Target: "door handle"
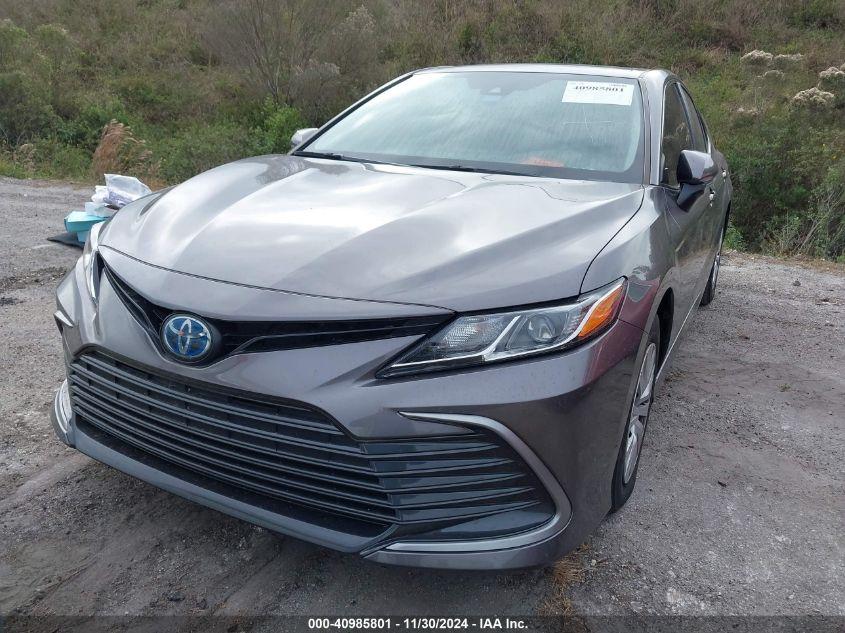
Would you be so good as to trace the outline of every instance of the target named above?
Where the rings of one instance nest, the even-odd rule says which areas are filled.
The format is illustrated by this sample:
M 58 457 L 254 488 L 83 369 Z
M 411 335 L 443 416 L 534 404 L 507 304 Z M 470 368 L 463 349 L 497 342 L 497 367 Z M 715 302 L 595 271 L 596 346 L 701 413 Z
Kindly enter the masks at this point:
M 709 193 L 708 195 L 711 206 L 716 196 L 716 193 L 713 187 L 709 187 Z
M 724 168 L 722 168 L 721 173 L 722 177 L 725 178 L 727 177 L 727 170 Z

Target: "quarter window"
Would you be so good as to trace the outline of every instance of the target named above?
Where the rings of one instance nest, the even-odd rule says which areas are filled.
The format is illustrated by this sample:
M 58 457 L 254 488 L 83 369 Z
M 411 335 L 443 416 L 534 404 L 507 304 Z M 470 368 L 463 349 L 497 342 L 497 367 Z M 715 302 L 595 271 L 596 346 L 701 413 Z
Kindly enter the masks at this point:
M 678 91 L 677 84 L 673 84 L 666 88 L 665 96 L 663 130 L 661 149 L 662 176 L 661 182 L 673 187 L 678 187 L 677 172 L 677 166 L 681 150 L 693 149 L 693 142 L 687 117 Z

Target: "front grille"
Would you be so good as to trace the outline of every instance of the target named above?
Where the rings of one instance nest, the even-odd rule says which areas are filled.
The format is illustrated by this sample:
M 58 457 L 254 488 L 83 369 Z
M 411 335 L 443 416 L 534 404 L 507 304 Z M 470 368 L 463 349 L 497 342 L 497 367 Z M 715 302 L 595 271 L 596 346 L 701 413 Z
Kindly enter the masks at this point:
M 459 435 L 389 440 L 356 440 L 341 429 L 328 415 L 305 404 L 219 389 L 124 362 L 94 351 L 77 358 L 69 368 L 70 392 L 79 427 L 106 436 L 113 448 L 142 453 L 184 469 L 209 484 L 228 486 L 231 491 L 247 491 L 258 499 L 283 503 L 385 528 L 392 525 L 401 532 L 418 532 L 505 512 L 532 509 L 532 515 L 547 519 L 545 511 L 553 507 L 541 484 L 516 453 L 493 432 L 468 428 Z
M 218 359 L 220 355 L 346 344 L 389 338 L 427 335 L 450 317 L 441 315 L 433 316 L 324 321 L 236 321 L 210 318 L 203 316 L 222 336 L 221 352 L 216 358 L 208 358 L 208 362 Z M 147 330 L 155 344 L 159 345 L 159 334 L 163 321 L 175 311 L 155 304 L 136 291 L 109 268 L 104 266 L 105 275 L 116 295 L 139 323 Z

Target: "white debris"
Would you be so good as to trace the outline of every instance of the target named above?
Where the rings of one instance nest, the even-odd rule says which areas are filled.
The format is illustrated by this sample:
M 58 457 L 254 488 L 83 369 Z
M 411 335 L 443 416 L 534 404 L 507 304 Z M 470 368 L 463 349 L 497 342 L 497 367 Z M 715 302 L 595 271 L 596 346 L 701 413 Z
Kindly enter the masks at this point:
M 121 207 L 139 198 L 147 195 L 151 193 L 151 189 L 146 185 L 135 177 L 112 174 L 104 174 L 108 191 L 110 201 L 117 206 Z

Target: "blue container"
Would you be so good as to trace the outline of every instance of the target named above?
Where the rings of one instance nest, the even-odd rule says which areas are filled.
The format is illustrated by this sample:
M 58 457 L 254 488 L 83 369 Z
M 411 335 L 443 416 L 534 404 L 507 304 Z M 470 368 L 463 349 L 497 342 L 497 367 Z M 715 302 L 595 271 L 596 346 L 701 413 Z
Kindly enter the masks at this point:
M 66 230 L 71 233 L 75 233 L 79 242 L 84 243 L 88 236 L 90 230 L 92 226 L 105 220 L 105 217 L 88 213 L 84 211 L 72 211 L 65 217 L 64 222 Z

